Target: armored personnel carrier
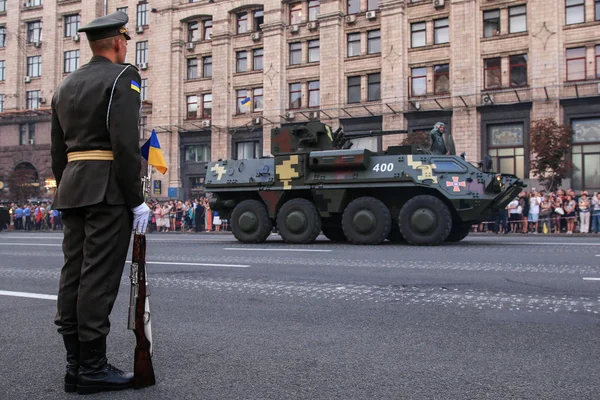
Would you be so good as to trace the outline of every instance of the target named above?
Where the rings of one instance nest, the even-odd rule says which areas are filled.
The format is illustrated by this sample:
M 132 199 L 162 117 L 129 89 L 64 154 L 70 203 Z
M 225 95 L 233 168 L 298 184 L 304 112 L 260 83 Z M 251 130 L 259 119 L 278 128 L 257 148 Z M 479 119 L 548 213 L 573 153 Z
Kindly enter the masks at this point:
M 221 160 L 208 163 L 204 189 L 210 194 L 210 208 L 219 212 L 220 218 L 229 220 L 233 234 L 238 241 L 246 243 L 259 243 L 265 241 L 275 227 L 285 242 L 297 244 L 312 243 L 321 232 L 332 241 L 345 241 L 359 245 L 377 245 L 387 240 L 415 245 L 437 245 L 445 241 L 453 243 L 467 237 L 471 225 L 491 219 L 515 197 L 525 185 L 514 175 L 489 173 L 465 161 L 462 156 L 434 155 L 413 146 L 393 146 L 384 151 L 375 152 L 365 149 L 352 149 L 351 144 L 340 129 L 334 132 L 329 126 L 319 122 L 311 122 L 301 125 L 271 129 L 271 157 L 240 160 Z

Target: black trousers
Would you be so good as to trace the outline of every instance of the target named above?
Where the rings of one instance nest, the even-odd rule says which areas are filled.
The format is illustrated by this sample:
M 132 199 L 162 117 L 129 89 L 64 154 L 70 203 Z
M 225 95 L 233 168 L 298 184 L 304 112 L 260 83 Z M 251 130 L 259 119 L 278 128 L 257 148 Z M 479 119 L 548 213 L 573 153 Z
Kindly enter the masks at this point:
M 62 217 L 64 232 L 63 248 L 64 260 L 60 278 L 55 321 L 59 333 L 65 335 L 77 333 L 80 341 L 89 341 L 108 336 L 110 329 L 109 317 L 118 293 L 130 242 L 133 224 L 133 213 L 125 206 L 110 206 L 104 203 L 76 209 L 64 210 Z

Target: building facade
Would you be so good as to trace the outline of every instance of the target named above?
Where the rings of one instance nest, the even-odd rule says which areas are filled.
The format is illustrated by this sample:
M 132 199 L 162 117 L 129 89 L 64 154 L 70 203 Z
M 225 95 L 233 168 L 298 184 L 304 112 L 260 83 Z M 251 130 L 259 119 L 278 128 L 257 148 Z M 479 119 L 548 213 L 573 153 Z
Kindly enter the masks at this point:
M 458 153 L 466 152 L 467 160 L 477 162 L 486 154 L 492 155 L 494 170 L 530 179 L 529 127 L 532 121 L 550 117 L 575 128 L 571 158 L 576 168 L 565 184 L 577 190 L 600 190 L 600 0 L 306 0 L 302 1 L 248 0 L 54 0 L 29 0 L 19 5 L 0 0 L 0 171 L 0 180 L 17 167 L 35 168 L 41 182 L 52 178 L 49 163 L 49 104 L 55 87 L 66 75 L 92 57 L 84 35 L 76 35 L 77 28 L 106 13 L 121 10 L 128 13 L 131 36 L 127 61 L 138 66 L 142 79 L 143 116 L 140 122 L 140 142 L 155 129 L 170 171 L 164 176 L 154 171 L 153 197 L 182 199 L 202 195 L 206 162 L 212 159 L 260 157 L 270 155 L 270 131 L 273 127 L 313 120 L 343 127 L 348 136 L 371 130 L 429 131 L 440 120 L 453 135 Z M 403 134 L 353 140 L 356 147 L 380 150 L 403 139 Z

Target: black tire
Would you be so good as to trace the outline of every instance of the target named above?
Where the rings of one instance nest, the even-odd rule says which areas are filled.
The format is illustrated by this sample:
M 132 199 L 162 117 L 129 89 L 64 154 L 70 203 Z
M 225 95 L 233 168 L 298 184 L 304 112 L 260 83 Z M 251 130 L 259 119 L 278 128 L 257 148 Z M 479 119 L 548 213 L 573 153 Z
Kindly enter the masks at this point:
M 392 220 L 391 228 L 387 238 L 390 242 L 397 243 L 405 243 L 406 241 L 402 235 L 400 231 L 399 226 L 396 220 Z
M 470 232 L 470 226 L 461 226 L 455 229 L 453 228 L 446 239 L 446 242 L 458 242 L 462 240 L 467 237 Z
M 292 199 L 283 204 L 277 215 L 277 228 L 284 241 L 288 243 L 299 244 L 305 244 L 314 242 L 321 230 L 321 219 L 318 210 L 312 202 L 305 199 L 299 198 L 297 199 Z
M 430 195 L 419 195 L 406 202 L 400 211 L 399 216 L 399 223 L 401 234 L 410 245 L 428 246 L 440 245 L 448 236 L 452 227 L 452 218 L 448 207 L 439 199 Z
M 233 209 L 230 222 L 233 235 L 239 241 L 245 243 L 260 243 L 265 241 L 271 233 L 273 226 L 265 206 L 262 202 L 255 200 L 244 200 Z
M 388 237 L 391 227 L 391 215 L 389 210 L 385 204 L 376 198 L 370 197 L 361 197 L 352 201 L 345 209 L 342 216 L 342 228 L 345 235 L 351 243 L 362 245 L 375 245 L 380 244 Z
M 341 226 L 323 225 L 321 229 L 322 229 L 323 235 L 327 237 L 330 241 L 335 242 L 347 242 L 347 239 Z

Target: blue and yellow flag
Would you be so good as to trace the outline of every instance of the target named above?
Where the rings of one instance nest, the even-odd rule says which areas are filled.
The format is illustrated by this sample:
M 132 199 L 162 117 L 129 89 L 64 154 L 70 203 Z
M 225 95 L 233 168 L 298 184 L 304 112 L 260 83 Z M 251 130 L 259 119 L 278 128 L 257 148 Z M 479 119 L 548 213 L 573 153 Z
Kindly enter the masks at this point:
M 157 137 L 154 129 L 153 128 L 151 136 L 145 144 L 141 147 L 141 151 L 142 157 L 148 161 L 148 164 L 153 166 L 160 172 L 164 175 L 168 169 L 161 150 L 160 144 Z

